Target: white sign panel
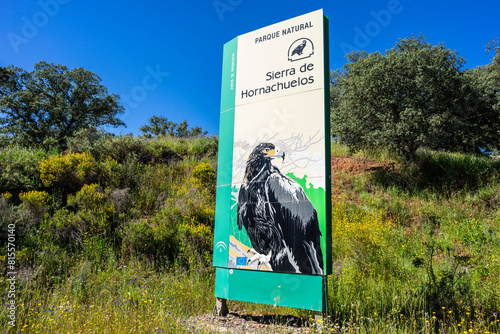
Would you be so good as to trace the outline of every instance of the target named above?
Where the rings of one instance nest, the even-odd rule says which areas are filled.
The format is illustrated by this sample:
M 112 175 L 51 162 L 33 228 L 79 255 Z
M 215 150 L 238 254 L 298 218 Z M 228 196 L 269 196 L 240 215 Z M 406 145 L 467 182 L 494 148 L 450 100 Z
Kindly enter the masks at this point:
M 323 58 L 324 53 L 323 46 L 323 11 L 320 10 L 285 21 L 242 35 L 238 37 L 238 47 L 236 91 L 236 106 L 316 89 L 322 89 L 324 85 L 323 78 L 324 69 Z
M 322 250 L 321 243 L 325 222 L 319 220 L 324 216 L 324 198 L 314 195 L 326 189 L 325 140 L 329 140 L 329 136 L 325 137 L 325 116 L 323 14 L 320 10 L 254 31 L 238 37 L 237 45 L 232 170 L 232 196 L 236 205 L 230 230 L 229 267 L 233 268 L 323 275 L 324 271 L 324 241 Z M 265 156 L 265 150 L 275 153 L 273 157 Z

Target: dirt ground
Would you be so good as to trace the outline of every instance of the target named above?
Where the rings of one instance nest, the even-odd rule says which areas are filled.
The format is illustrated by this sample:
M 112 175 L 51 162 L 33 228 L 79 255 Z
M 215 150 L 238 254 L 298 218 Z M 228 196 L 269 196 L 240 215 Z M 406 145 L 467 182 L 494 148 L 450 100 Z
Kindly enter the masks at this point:
M 348 157 L 332 157 L 331 164 L 332 174 L 335 174 L 341 172 L 349 174 L 361 175 L 368 171 L 374 171 L 382 169 L 392 169 L 393 165 L 390 163 L 380 163 L 374 159 L 366 158 L 357 158 L 346 156 Z
M 256 313 L 230 312 L 227 316 L 221 317 L 216 317 L 211 314 L 206 314 L 198 316 L 194 316 L 187 319 L 185 323 L 178 324 L 186 330 L 194 332 L 211 333 L 247 333 L 251 334 L 278 333 L 288 333 L 293 334 L 312 333 L 311 327 L 300 319 L 295 318 L 291 316 L 286 316 L 264 315 Z

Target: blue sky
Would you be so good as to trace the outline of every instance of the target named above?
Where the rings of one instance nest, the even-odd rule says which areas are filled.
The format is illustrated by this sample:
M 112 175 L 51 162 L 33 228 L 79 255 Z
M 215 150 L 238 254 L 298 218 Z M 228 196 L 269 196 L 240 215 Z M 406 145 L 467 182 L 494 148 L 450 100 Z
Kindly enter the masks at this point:
M 82 67 L 99 75 L 110 93 L 118 93 L 126 110 L 121 118 L 128 126 L 111 130 L 118 134 L 140 134 L 139 128 L 153 115 L 164 116 L 176 123 L 186 119 L 190 126 L 200 126 L 212 134 L 218 134 L 221 74 L 223 45 L 238 35 L 322 8 L 330 20 L 330 69 L 337 69 L 343 65 L 345 52 L 352 49 L 384 52 L 395 45 L 398 39 L 423 33 L 429 43 L 442 43 L 467 59 L 466 68 L 490 63 L 492 55 L 485 52 L 485 45 L 495 37 L 500 37 L 500 5 L 498 1 L 375 0 L 367 1 L 283 1 L 239 0 L 163 1 L 25 0 L 0 2 L 0 66 L 13 65 L 31 71 L 34 64 L 42 60 L 65 65 L 70 68 Z

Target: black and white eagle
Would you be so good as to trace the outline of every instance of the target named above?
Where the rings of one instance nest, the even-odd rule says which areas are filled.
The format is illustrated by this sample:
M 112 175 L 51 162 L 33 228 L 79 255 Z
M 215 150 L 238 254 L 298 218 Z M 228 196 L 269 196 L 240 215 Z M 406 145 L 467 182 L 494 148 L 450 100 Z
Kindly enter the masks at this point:
M 258 261 L 269 266 L 272 271 L 283 272 L 316 274 L 323 275 L 323 258 L 320 243 L 321 232 L 320 232 L 317 212 L 298 183 L 287 176 L 282 174 L 278 168 L 271 164 L 271 159 L 279 157 L 284 160 L 285 154 L 281 152 L 271 143 L 260 143 L 250 154 L 246 165 L 244 181 L 239 191 L 237 206 L 237 223 L 240 231 L 244 226 L 251 242 L 253 256 L 247 262 Z
M 305 49 L 306 43 L 308 41 L 304 40 L 303 40 L 302 44 L 298 45 L 292 52 L 291 56 L 296 55 L 294 54 L 302 55 L 303 51 L 304 47 Z

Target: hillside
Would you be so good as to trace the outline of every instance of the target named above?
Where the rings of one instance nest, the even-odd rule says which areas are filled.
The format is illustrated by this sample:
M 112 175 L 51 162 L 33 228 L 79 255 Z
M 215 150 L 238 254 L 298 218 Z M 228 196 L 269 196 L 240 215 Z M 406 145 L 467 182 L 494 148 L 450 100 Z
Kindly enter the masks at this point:
M 13 313 L 5 307 L 0 312 L 2 331 L 29 332 L 136 333 L 214 331 L 192 321 L 210 312 L 214 304 L 214 270 L 211 266 L 215 202 L 217 138 L 208 137 L 186 138 L 161 137 L 156 139 L 123 136 L 119 137 L 81 137 L 71 143 L 66 152 L 46 151 L 36 147 L 4 147 L 0 149 L 0 216 L 2 244 L 8 245 L 10 234 L 14 236 L 16 275 L 10 275 L 8 247 L 2 247 L 0 265 L 4 273 L 0 288 L 9 291 L 14 276 L 16 288 L 12 298 L 2 294 L 6 305 L 13 299 L 15 306 L 15 321 L 7 316 Z M 457 154 L 419 151 L 414 164 L 403 164 L 385 152 L 362 152 L 352 156 L 343 146 L 332 144 L 332 229 L 334 274 L 328 277 L 329 331 L 347 333 L 427 333 L 500 332 L 500 292 L 500 162 L 492 159 Z M 311 322 L 312 312 L 230 301 L 229 306 L 238 319 L 279 325 L 272 331 L 287 332 L 293 328 L 317 330 L 320 326 Z

